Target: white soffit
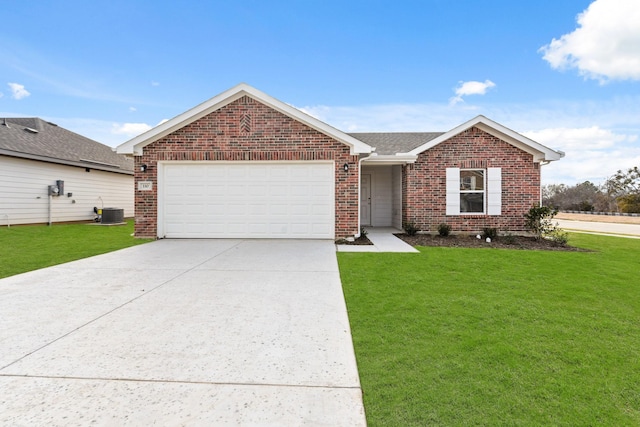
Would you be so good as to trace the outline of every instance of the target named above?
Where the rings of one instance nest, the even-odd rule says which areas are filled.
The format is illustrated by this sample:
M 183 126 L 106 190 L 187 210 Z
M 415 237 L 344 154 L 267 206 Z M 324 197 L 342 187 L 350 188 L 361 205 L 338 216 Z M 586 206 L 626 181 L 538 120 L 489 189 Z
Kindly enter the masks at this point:
M 209 114 L 233 102 L 246 95 L 285 115 L 337 140 L 350 147 L 351 154 L 367 154 L 373 151 L 371 146 L 311 116 L 244 83 L 242 83 L 165 122 L 138 136 L 118 146 L 115 151 L 120 154 L 126 154 L 141 155 L 144 147 Z

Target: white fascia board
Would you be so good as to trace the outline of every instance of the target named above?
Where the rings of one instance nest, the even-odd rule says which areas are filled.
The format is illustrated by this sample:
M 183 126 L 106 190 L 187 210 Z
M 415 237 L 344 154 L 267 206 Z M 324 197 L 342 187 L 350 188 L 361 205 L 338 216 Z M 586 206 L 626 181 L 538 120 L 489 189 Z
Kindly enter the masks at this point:
M 407 153 L 417 155 L 441 143 L 474 126 L 515 146 L 533 155 L 535 162 L 558 160 L 565 156 L 563 152 L 554 150 L 536 142 L 481 115 L 479 115 L 417 148 Z
M 115 151 L 122 154 L 141 155 L 143 147 L 217 110 L 246 95 L 290 117 L 303 123 L 312 128 L 333 138 L 350 147 L 351 154 L 364 154 L 372 152 L 372 147 L 365 143 L 342 132 L 319 120 L 244 83 L 242 83 L 212 98 L 160 125 L 118 146 Z
M 376 164 L 395 165 L 399 165 L 411 163 L 415 163 L 417 159 L 417 155 L 406 154 L 400 153 L 392 155 L 379 155 L 376 153 L 372 153 L 374 154 L 364 159 L 363 160 L 363 164 L 370 165 Z

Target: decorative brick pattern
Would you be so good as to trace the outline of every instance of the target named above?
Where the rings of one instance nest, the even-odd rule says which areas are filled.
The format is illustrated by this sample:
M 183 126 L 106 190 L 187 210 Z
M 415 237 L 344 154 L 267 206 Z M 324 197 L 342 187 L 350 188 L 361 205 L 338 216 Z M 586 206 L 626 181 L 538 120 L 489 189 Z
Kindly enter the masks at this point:
M 240 119 L 240 125 L 241 131 L 247 133 L 251 132 L 251 126 L 252 128 L 251 119 L 251 115 L 247 113 L 243 113 Z
M 243 97 L 145 147 L 142 156 L 136 157 L 135 178 L 136 185 L 135 204 L 135 233 L 137 237 L 155 238 L 157 234 L 157 161 L 295 161 L 333 160 L 335 164 L 335 237 L 342 238 L 355 235 L 358 231 L 358 157 L 350 154 L 349 147 L 247 96 Z M 153 181 L 153 191 L 137 191 L 137 181 Z M 140 164 L 148 165 L 147 172 L 140 172 Z M 349 171 L 345 173 L 342 166 L 349 163 Z
M 518 233 L 526 231 L 524 214 L 536 203 L 540 201 L 540 173 L 539 164 L 533 162 L 533 156 L 477 128 L 473 127 L 421 154 L 415 164 L 403 166 L 403 222 L 413 222 L 423 231 L 435 232 L 439 224 L 444 223 L 451 225 L 454 232 L 479 232 L 484 227 L 493 227 L 503 231 Z M 479 215 L 446 216 L 446 169 L 451 167 L 464 168 L 479 168 L 498 167 L 502 168 L 502 216 Z

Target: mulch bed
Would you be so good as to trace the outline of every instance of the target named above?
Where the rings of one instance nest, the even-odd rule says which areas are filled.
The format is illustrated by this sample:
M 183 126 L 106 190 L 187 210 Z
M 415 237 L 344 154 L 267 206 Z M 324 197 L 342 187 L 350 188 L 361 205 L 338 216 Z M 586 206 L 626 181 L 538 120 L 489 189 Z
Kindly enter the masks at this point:
M 335 243 L 341 245 L 373 245 L 373 243 L 365 236 L 361 236 L 358 238 L 354 240 L 356 241 L 351 242 L 344 239 L 337 240 Z
M 414 236 L 410 236 L 406 234 L 394 234 L 396 236 L 412 246 L 449 247 L 478 248 L 495 248 L 554 251 L 587 251 L 587 250 L 565 245 L 559 245 L 552 241 L 545 239 L 536 240 L 535 238 L 524 236 L 513 236 L 499 237 L 488 243 L 483 239 L 478 239 L 475 235 L 471 236 L 467 235 L 452 235 L 445 237 L 437 235 L 419 234 Z

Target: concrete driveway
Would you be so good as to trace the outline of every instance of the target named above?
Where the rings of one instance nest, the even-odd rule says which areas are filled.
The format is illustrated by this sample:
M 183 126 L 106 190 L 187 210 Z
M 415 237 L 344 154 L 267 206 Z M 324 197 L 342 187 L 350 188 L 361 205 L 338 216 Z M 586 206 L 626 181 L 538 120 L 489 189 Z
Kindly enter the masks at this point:
M 254 240 L 163 240 L 0 280 L 0 425 L 271 425 L 355 426 L 366 425 L 359 381 L 333 241 Z

